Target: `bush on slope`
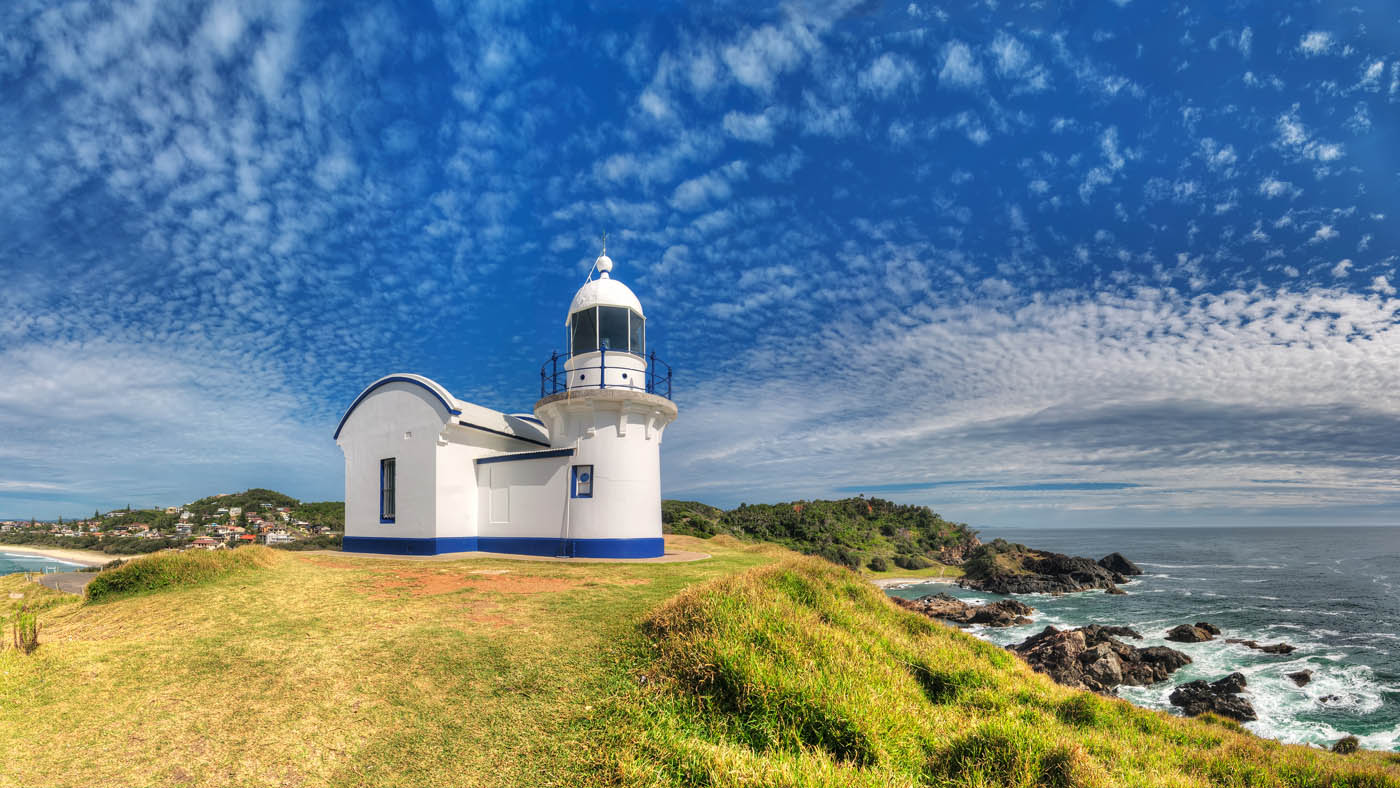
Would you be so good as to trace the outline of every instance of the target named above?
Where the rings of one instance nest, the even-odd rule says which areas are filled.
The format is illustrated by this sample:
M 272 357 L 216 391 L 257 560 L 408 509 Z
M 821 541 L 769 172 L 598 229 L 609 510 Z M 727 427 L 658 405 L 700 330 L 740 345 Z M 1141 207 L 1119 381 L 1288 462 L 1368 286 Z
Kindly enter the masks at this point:
M 239 571 L 268 567 L 277 560 L 277 553 L 263 546 L 250 546 L 233 550 L 164 552 L 132 560 L 116 568 L 100 572 L 87 586 L 86 596 L 89 601 L 98 602 L 148 592 L 172 588 L 200 585 Z

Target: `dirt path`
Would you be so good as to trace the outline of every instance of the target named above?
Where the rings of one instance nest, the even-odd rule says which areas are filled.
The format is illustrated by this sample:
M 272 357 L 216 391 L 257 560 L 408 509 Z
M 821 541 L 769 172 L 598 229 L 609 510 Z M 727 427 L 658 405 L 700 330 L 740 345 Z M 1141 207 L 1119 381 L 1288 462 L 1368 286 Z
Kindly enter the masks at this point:
M 94 572 L 61 572 L 41 575 L 38 582 L 45 586 L 58 591 L 82 596 L 87 585 L 98 575 Z

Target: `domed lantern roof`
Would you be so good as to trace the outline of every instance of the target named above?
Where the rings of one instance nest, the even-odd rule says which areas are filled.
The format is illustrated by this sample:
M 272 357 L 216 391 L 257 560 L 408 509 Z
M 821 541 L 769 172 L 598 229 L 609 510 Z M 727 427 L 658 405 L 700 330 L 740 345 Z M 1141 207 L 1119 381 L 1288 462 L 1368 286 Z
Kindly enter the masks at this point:
M 610 277 L 613 261 L 604 253 L 598 257 L 595 266 L 600 273 L 599 278 L 589 280 L 575 294 L 568 311 L 569 316 L 588 308 L 596 306 L 612 306 L 628 308 L 634 311 L 640 316 L 645 317 L 641 303 L 635 294 L 624 284 Z
M 639 299 L 627 286 L 611 278 L 613 263 L 607 256 L 606 247 L 596 261 L 593 269 L 599 272 L 598 279 L 590 278 L 578 291 L 571 302 L 566 323 L 568 328 L 570 356 L 603 351 L 623 351 L 638 356 L 646 356 L 646 319 Z

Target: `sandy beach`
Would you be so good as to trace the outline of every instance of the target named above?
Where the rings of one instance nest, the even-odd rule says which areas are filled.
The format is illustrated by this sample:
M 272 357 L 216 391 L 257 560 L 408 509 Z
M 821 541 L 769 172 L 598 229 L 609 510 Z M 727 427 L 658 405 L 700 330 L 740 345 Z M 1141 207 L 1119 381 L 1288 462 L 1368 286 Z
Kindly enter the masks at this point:
M 95 551 L 59 548 L 55 547 L 36 547 L 25 545 L 0 544 L 0 553 L 4 553 L 38 555 L 85 566 L 99 566 L 110 562 L 118 557 Z
M 884 589 L 896 586 L 908 585 L 922 583 L 954 583 L 959 578 L 953 577 L 927 576 L 929 577 L 905 577 L 883 578 L 872 578 L 871 582 L 880 588 Z

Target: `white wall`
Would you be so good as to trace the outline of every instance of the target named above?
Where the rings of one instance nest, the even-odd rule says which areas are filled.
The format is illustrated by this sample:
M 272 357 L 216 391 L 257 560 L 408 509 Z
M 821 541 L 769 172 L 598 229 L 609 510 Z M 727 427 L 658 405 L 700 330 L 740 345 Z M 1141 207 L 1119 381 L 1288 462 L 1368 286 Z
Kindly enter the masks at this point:
M 450 416 L 440 402 L 428 392 L 414 384 L 395 382 L 376 388 L 352 411 L 342 428 L 338 442 L 346 457 L 346 536 L 428 538 L 437 535 L 437 438 Z M 394 523 L 379 523 L 379 484 L 380 460 L 390 456 L 396 459 L 396 517 Z
M 478 534 L 483 537 L 511 537 L 560 538 L 565 536 L 565 508 L 567 492 L 569 457 L 544 458 L 480 464 L 476 465 L 476 477 L 480 493 L 478 500 Z
M 553 444 L 559 447 L 578 447 L 575 456 L 568 458 L 568 465 L 593 465 L 594 479 L 593 498 L 571 498 L 569 537 L 579 539 L 629 539 L 661 537 L 659 455 L 662 432 L 669 418 L 657 418 L 644 395 L 634 396 L 608 388 L 605 396 L 582 396 L 543 405 L 537 413 L 549 425 Z M 565 474 L 565 485 L 569 484 L 572 476 Z

